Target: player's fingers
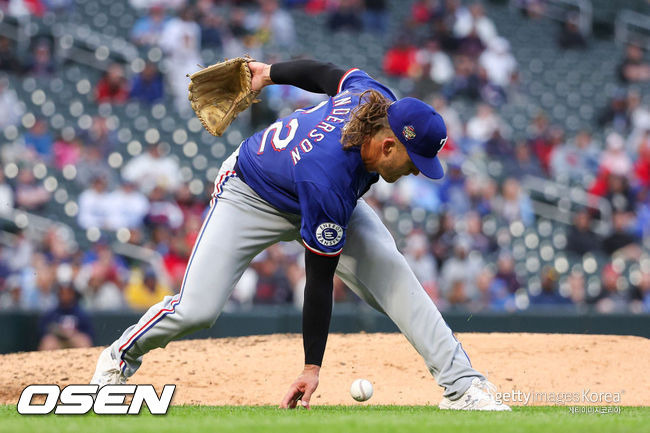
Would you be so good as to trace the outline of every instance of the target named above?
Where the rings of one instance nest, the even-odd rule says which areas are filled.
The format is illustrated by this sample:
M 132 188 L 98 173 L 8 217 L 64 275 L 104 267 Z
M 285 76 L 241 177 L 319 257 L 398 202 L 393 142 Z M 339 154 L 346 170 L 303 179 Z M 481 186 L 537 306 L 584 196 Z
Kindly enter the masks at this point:
M 288 406 L 292 409 L 295 409 L 297 405 L 299 400 L 302 398 L 303 394 L 301 391 L 297 391 L 293 398 L 292 399 L 291 404 Z
M 301 403 L 304 408 L 306 409 L 310 409 L 310 399 L 313 392 L 313 390 L 311 390 L 307 389 L 301 399 Z
M 295 391 L 296 390 L 292 387 L 284 397 L 281 402 L 280 404 L 280 408 L 284 408 L 284 409 L 288 408 L 294 395 Z

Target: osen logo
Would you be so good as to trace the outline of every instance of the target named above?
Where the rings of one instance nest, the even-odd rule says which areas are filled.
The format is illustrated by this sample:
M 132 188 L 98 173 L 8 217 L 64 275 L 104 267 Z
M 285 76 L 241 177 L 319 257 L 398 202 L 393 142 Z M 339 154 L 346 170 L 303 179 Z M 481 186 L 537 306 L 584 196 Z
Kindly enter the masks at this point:
M 339 225 L 332 223 L 324 223 L 319 225 L 316 231 L 316 237 L 319 243 L 325 246 L 333 246 L 339 243 L 342 238 L 343 234 L 343 229 Z

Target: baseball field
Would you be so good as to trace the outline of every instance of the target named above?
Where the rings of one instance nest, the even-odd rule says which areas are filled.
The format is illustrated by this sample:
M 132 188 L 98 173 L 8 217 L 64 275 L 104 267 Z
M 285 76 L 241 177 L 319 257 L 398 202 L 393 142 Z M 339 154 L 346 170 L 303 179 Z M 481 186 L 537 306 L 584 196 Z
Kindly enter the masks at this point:
M 401 334 L 331 334 L 318 390 L 312 399 L 312 410 L 282 411 L 276 407 L 301 368 L 302 348 L 300 335 L 279 335 L 171 342 L 166 349 L 151 352 L 131 383 L 152 383 L 159 391 L 165 383 L 178 385 L 168 416 L 143 415 L 126 417 L 104 416 L 20 416 L 15 406 L 22 389 L 29 384 L 55 383 L 61 386 L 88 382 L 101 348 L 17 353 L 1 356 L 0 424 L 0 432 L 85 431 L 91 428 L 95 433 L 122 431 L 247 431 L 284 432 L 297 429 L 309 431 L 348 431 L 356 427 L 371 431 L 429 431 L 450 427 L 457 431 L 546 431 L 635 432 L 650 431 L 650 378 L 644 373 L 650 354 L 650 340 L 628 336 L 478 333 L 457 335 L 475 366 L 497 385 L 500 398 L 513 406 L 513 413 L 451 413 L 436 409 L 442 392 L 426 369 L 420 357 Z M 374 384 L 374 395 L 368 402 L 356 403 L 349 395 L 349 386 L 355 378 L 366 378 Z
M 621 407 L 618 414 L 573 414 L 565 407 L 516 407 L 509 413 L 448 412 L 429 406 L 371 406 L 327 406 L 315 407 L 309 411 L 285 411 L 274 407 L 228 406 L 173 406 L 167 416 L 142 415 L 137 417 L 87 415 L 83 416 L 19 416 L 13 406 L 0 407 L 0 432 L 24 433 L 31 432 L 84 432 L 92 429 L 94 433 L 136 432 L 140 433 L 153 432 L 270 432 L 285 433 L 289 431 L 314 432 L 407 432 L 411 433 L 452 431 L 456 433 L 467 432 L 527 432 L 532 433 L 565 431 L 575 433 L 650 432 L 650 408 L 630 407 Z

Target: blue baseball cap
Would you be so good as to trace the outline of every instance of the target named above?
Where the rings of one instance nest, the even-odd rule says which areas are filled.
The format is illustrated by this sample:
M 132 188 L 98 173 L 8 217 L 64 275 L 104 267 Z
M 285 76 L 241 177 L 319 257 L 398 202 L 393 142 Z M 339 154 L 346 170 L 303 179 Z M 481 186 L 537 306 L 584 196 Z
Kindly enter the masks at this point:
M 447 131 L 443 118 L 429 105 L 415 98 L 407 97 L 394 102 L 389 107 L 387 111 L 388 122 L 394 134 L 405 147 L 412 161 L 418 170 L 427 177 L 433 179 L 441 179 L 444 175 L 444 170 L 437 155 L 447 142 Z

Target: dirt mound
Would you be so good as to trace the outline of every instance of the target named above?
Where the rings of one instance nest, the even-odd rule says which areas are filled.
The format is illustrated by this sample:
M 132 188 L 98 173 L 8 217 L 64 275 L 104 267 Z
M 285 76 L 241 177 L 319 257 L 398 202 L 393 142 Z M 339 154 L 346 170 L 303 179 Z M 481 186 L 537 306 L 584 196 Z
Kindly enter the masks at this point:
M 650 340 L 638 337 L 589 335 L 476 333 L 458 335 L 475 368 L 487 375 L 499 390 L 520 400 L 514 404 L 540 405 L 557 404 L 585 404 L 648 405 L 650 401 L 650 377 L 647 373 L 647 363 L 650 358 Z M 189 340 L 170 343 L 166 349 L 158 349 L 147 355 L 141 368 L 130 383 L 153 383 L 159 391 L 164 384 L 177 384 L 174 404 L 235 405 L 277 405 L 303 367 L 302 341 L 300 335 L 272 335 L 203 340 Z M 424 362 L 401 334 L 333 334 L 329 339 L 318 390 L 312 400 L 312 405 L 355 404 L 347 391 L 355 378 L 368 378 L 375 386 L 374 396 L 366 404 L 426 405 L 439 403 L 442 392 L 424 366 Z M 15 404 L 23 388 L 29 384 L 55 383 L 61 386 L 89 382 L 101 348 L 18 353 L 0 356 L 0 404 Z

